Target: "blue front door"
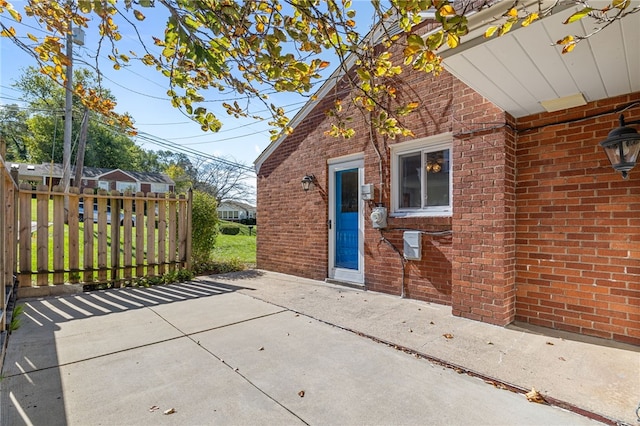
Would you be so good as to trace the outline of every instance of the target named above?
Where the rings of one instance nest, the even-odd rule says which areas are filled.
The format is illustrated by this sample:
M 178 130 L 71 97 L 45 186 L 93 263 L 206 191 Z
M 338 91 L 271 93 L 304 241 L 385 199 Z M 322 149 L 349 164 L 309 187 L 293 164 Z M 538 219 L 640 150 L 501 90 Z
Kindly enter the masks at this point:
M 334 263 L 335 267 L 356 270 L 358 269 L 359 253 L 359 243 L 358 238 L 359 232 L 358 209 L 359 205 L 358 190 L 359 186 L 358 181 L 359 175 L 357 167 L 352 169 L 336 171 L 335 176 L 335 259 Z

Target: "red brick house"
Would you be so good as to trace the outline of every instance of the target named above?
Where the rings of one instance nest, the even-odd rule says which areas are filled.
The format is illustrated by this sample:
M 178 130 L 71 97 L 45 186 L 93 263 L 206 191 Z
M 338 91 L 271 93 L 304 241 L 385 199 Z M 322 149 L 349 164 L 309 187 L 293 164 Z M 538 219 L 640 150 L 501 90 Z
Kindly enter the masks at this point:
M 80 188 L 98 188 L 108 190 L 116 190 L 123 192 L 128 189 L 133 192 L 156 193 L 162 193 L 175 192 L 175 182 L 164 173 L 127 171 L 118 169 L 83 167 L 82 181 L 80 183 Z M 13 163 L 11 167 L 18 170 L 19 180 L 37 185 L 58 185 L 63 178 L 63 165 L 56 163 L 52 164 L 48 163 L 36 164 L 37 165 Z M 75 166 L 72 166 L 71 175 L 75 176 Z
M 354 113 L 356 136 L 346 141 L 325 135 L 331 124 L 325 113 L 347 87 L 336 73 L 292 121 L 295 132 L 272 143 L 255 161 L 258 178 L 257 207 L 261 222 L 257 259 L 259 268 L 321 280 L 325 279 L 451 306 L 453 314 L 502 326 L 517 321 L 640 345 L 640 166 L 631 171 L 626 181 L 614 170 L 599 144 L 617 124 L 621 112 L 628 122 L 640 120 L 640 14 L 631 15 L 581 44 L 566 56 L 550 45 L 563 35 L 585 29 L 560 25 L 573 11 L 569 9 L 496 39 L 485 40 L 481 36 L 492 17 L 501 15 L 502 2 L 470 18 L 470 33 L 459 48 L 444 52 L 446 71 L 436 78 L 404 71 L 406 91 L 422 105 L 406 122 L 416 136 L 392 140 L 376 136 L 371 140 L 361 117 Z M 304 176 L 312 181 L 306 193 L 300 186 Z

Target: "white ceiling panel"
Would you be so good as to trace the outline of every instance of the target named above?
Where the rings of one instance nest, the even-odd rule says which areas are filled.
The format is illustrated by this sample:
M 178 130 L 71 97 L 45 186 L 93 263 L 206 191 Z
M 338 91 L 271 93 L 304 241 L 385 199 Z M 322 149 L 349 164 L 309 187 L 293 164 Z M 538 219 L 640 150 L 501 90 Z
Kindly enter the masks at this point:
M 483 41 L 476 38 L 474 42 L 446 52 L 444 63 L 446 69 L 491 101 L 514 116 L 519 117 L 543 111 L 540 102 L 560 98 L 582 92 L 587 102 L 640 90 L 640 13 L 631 14 L 577 45 L 573 51 L 563 55 L 560 48 L 553 43 L 567 35 L 584 35 L 593 30 L 594 22 L 588 19 L 567 25 L 561 23 L 578 8 L 573 7 L 546 18 L 527 27 L 514 30 L 504 36 Z M 633 0 L 632 7 L 640 3 Z
M 484 75 L 482 70 L 478 69 L 466 56 L 458 55 L 447 59 L 447 63 L 452 65 L 447 67 L 451 73 L 459 79 L 467 84 L 494 104 L 515 115 L 517 110 L 518 116 L 526 115 L 526 111 L 519 105 L 515 102 L 514 98 L 505 92 L 502 87 L 498 86 L 499 82 L 494 78 Z

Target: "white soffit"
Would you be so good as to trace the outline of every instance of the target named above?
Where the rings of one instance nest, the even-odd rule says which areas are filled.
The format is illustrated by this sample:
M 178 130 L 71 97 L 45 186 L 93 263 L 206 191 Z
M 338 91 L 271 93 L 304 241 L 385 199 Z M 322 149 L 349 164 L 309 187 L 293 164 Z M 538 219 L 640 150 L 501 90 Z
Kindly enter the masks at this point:
M 593 31 L 596 23 L 588 18 L 565 26 L 562 22 L 579 8 L 574 6 L 525 27 L 515 29 L 501 37 L 488 39 L 470 33 L 469 41 L 456 48 L 443 52 L 445 68 L 490 101 L 517 118 L 546 111 L 544 105 L 551 104 L 555 111 L 581 105 L 578 95 L 586 102 L 640 91 L 640 13 L 631 14 L 578 44 L 572 52 L 563 55 L 555 42 L 567 35 L 584 35 Z M 630 9 L 640 4 L 640 0 L 631 1 Z

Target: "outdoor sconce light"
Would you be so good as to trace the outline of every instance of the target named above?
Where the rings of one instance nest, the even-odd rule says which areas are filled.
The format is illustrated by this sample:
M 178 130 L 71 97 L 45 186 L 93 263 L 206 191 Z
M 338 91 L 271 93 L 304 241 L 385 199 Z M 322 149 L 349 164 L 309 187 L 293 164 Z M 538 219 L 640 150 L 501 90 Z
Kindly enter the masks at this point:
M 619 118 L 620 126 L 610 131 L 607 138 L 599 144 L 604 150 L 614 169 L 621 172 L 623 179 L 628 179 L 628 173 L 636 164 L 637 159 L 640 152 L 640 136 L 636 129 L 626 126 L 626 124 L 640 124 L 640 120 L 625 123 L 622 113 Z
M 305 192 L 309 191 L 310 187 L 315 181 L 315 176 L 312 174 L 307 174 L 301 179 L 302 188 Z

